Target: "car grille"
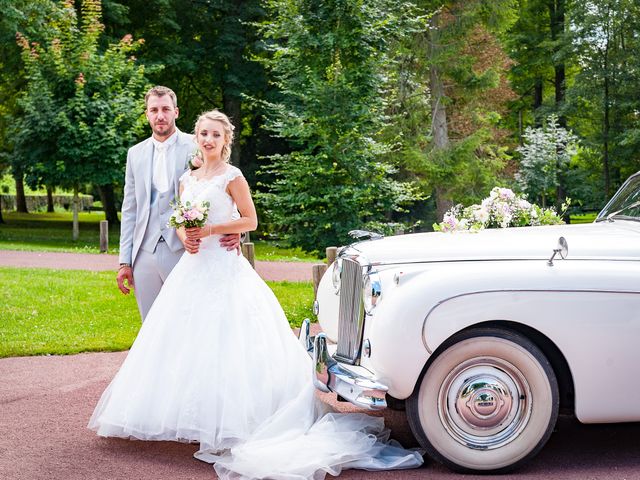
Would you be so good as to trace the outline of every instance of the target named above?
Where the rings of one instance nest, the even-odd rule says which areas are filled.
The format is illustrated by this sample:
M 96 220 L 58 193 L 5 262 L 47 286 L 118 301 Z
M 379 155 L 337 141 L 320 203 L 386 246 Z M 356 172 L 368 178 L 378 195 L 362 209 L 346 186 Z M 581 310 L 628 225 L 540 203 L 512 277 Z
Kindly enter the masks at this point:
M 340 287 L 339 327 L 337 349 L 335 359 L 352 364 L 357 364 L 359 359 L 364 321 L 364 312 L 362 300 L 363 282 L 363 273 L 361 265 L 355 261 L 343 258 Z

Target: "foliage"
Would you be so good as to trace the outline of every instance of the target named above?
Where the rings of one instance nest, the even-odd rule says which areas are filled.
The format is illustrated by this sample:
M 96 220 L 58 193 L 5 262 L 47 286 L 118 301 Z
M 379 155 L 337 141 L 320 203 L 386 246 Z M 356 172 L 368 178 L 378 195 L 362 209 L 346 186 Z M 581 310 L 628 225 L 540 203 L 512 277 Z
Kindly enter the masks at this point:
M 530 198 L 539 199 L 544 207 L 548 196 L 552 194 L 558 186 L 560 175 L 565 173 L 569 166 L 571 158 L 575 155 L 577 138 L 573 133 L 559 126 L 557 116 L 553 114 L 548 117 L 545 126 L 538 128 L 527 127 L 524 136 L 524 144 L 516 149 L 522 156 L 520 163 L 520 169 L 516 176 L 517 181 Z
M 19 101 L 24 112 L 17 117 L 14 130 L 16 155 L 25 163 L 28 181 L 32 187 L 39 185 L 59 186 L 73 188 L 84 182 L 106 185 L 120 180 L 126 158 L 126 151 L 143 126 L 141 98 L 147 86 L 142 65 L 138 65 L 132 54 L 140 44 L 129 36 L 101 51 L 98 43 L 103 26 L 100 22 L 101 7 L 99 0 L 83 0 L 79 19 L 73 1 L 69 0 L 61 4 L 61 17 L 49 22 L 51 30 L 44 43 L 31 42 L 23 35 L 18 35 L 28 83 L 25 91 Z
M 3 320 L 0 324 L 0 357 L 51 354 L 67 354 L 90 351 L 115 351 L 129 349 L 141 324 L 134 296 L 123 296 L 116 287 L 113 272 L 66 271 L 42 269 L 17 269 L 0 267 L 0 301 L 3 305 Z M 283 307 L 292 327 L 298 327 L 304 318 L 311 316 L 311 305 L 313 298 L 313 289 L 311 283 L 268 282 Z
M 263 98 L 270 93 L 263 67 L 259 62 L 252 61 L 252 56 L 260 54 L 263 40 L 258 37 L 255 24 L 265 19 L 263 0 L 245 0 L 241 2 L 229 0 L 185 2 L 181 0 L 130 0 L 119 5 L 105 6 L 106 34 L 115 40 L 128 33 L 146 40 L 139 50 L 139 56 L 146 65 L 164 65 L 163 69 L 150 72 L 149 77 L 154 83 L 169 86 L 177 93 L 181 116 L 177 119 L 178 127 L 191 133 L 197 114 L 215 107 L 228 113 L 236 128 L 231 162 L 240 167 L 250 180 L 255 169 L 257 149 L 269 150 L 273 142 L 261 128 L 261 105 L 246 101 L 246 96 Z
M 543 208 L 531 203 L 508 188 L 493 187 L 489 196 L 480 203 L 465 207 L 461 205 L 456 205 L 445 214 L 442 222 L 433 226 L 435 231 L 447 232 L 464 230 L 477 231 L 487 228 L 501 228 L 540 225 L 553 225 L 565 223 L 553 208 Z M 570 202 L 569 199 L 563 207 L 563 211 L 567 209 Z
M 425 0 L 417 2 L 426 14 L 430 14 L 428 28 L 414 33 L 410 41 L 399 44 L 397 51 L 399 70 L 392 109 L 400 114 L 398 123 L 389 127 L 388 132 L 399 140 L 404 167 L 420 187 L 424 195 L 433 195 L 440 218 L 453 199 L 464 195 L 476 201 L 480 192 L 496 182 L 508 159 L 502 140 L 506 135 L 500 127 L 500 120 L 512 95 L 506 80 L 506 72 L 511 63 L 498 43 L 496 34 L 512 22 L 512 0 L 493 2 L 471 1 L 452 1 L 440 2 Z
M 571 38 L 563 32 L 565 22 L 558 24 L 561 19 L 557 17 L 565 12 L 571 3 L 564 0 L 519 0 L 517 10 L 517 19 L 503 37 L 513 63 L 509 75 L 512 87 L 518 96 L 512 104 L 512 127 L 518 135 L 522 134 L 522 125 L 531 124 L 540 126 L 544 118 L 553 113 L 563 118 L 566 110 L 560 90 L 566 89 L 566 80 L 560 86 L 556 83 L 564 79 L 556 78 L 556 68 L 571 60 Z
M 578 70 L 567 94 L 574 129 L 590 153 L 598 155 L 597 161 L 589 166 L 587 177 L 594 179 L 589 184 L 593 193 L 599 196 L 601 204 L 610 197 L 626 178 L 640 169 L 640 119 L 638 115 L 640 100 L 637 93 L 640 82 L 640 36 L 640 4 L 633 0 L 589 0 L 572 3 L 572 35 L 573 53 Z
M 13 153 L 13 137 L 11 133 L 11 127 L 18 110 L 17 99 L 26 82 L 20 49 L 15 42 L 16 31 L 23 31 L 35 40 L 39 40 L 49 30 L 47 20 L 55 17 L 55 4 L 53 0 L 0 0 L 0 56 L 0 175 L 4 174 L 10 167 L 15 177 L 22 179 L 22 167 L 19 159 Z M 0 208 L 0 224 L 3 222 Z
M 270 220 L 293 244 L 309 251 L 320 250 L 327 246 L 346 243 L 348 230 L 361 227 L 369 221 L 388 218 L 415 198 L 413 188 L 394 179 L 397 169 L 390 155 L 390 146 L 380 140 L 379 133 L 385 121 L 384 75 L 389 63 L 388 55 L 390 42 L 394 37 L 402 36 L 408 27 L 402 14 L 410 10 L 409 6 L 389 1 L 357 0 L 301 1 L 272 0 L 269 4 L 275 16 L 272 22 L 264 24 L 263 33 L 269 41 L 272 55 L 266 62 L 282 95 L 281 102 L 270 104 L 269 128 L 291 143 L 292 153 L 271 155 L 271 164 L 265 171 L 273 178 L 259 197 Z

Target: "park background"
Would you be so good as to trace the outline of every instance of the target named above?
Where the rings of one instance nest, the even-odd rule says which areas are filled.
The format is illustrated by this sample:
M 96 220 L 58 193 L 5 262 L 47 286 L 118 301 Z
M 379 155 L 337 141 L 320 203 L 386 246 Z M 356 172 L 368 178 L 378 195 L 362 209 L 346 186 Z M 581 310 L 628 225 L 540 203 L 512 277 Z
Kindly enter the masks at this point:
M 495 186 L 508 187 L 543 207 L 555 207 L 567 222 L 590 221 L 628 175 L 640 169 L 640 4 L 633 0 L 477 0 L 455 1 L 411 0 L 128 0 L 0 0 L 0 249 L 98 252 L 98 221 L 109 220 L 110 253 L 116 253 L 127 148 L 150 135 L 144 112 L 144 94 L 152 84 L 167 85 L 177 93 L 180 110 L 177 127 L 190 133 L 198 113 L 216 107 L 229 114 L 237 128 L 231 161 L 246 174 L 258 205 L 260 228 L 253 237 L 258 260 L 318 261 L 328 246 L 346 244 L 351 229 L 364 228 L 388 234 L 429 231 L 453 205 L 478 203 Z M 124 349 L 130 345 L 139 326 L 134 300 L 117 294 L 112 273 L 0 268 L 0 356 Z M 311 285 L 283 284 L 275 287 L 293 326 L 310 313 Z

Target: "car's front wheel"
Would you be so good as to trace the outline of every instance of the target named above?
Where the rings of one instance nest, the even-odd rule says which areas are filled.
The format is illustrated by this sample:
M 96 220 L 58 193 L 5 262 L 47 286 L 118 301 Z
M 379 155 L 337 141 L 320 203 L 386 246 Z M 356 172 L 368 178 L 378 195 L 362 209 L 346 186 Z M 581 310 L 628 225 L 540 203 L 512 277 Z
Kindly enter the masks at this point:
M 495 328 L 478 328 L 462 332 L 450 339 L 424 371 L 412 395 L 407 401 L 407 415 L 414 435 L 431 456 L 456 471 L 471 472 L 503 472 L 516 467 L 535 455 L 548 440 L 557 419 L 559 404 L 558 384 L 553 369 L 543 353 L 534 343 L 519 333 Z

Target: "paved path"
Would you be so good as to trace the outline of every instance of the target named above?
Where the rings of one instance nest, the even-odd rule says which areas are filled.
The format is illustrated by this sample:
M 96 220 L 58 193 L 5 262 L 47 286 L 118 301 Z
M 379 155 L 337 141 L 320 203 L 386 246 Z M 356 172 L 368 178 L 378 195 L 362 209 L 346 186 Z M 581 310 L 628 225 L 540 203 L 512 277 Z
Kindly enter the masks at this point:
M 60 269 L 104 271 L 111 270 L 115 271 L 118 267 L 118 259 L 117 255 L 103 254 L 67 253 L 53 252 L 35 252 L 4 250 L 0 250 L 0 266 L 19 267 L 28 267 Z M 265 281 L 312 281 L 312 263 L 302 262 L 274 262 L 256 261 L 256 270 Z
M 99 438 L 85 427 L 99 397 L 126 356 L 126 352 L 81 354 L 72 356 L 26 357 L 0 359 L 0 480 L 183 480 L 212 480 L 216 478 L 212 467 L 191 458 L 197 446 L 170 442 L 147 442 Z M 344 472 L 339 478 L 349 480 L 390 480 L 394 479 L 449 480 L 486 480 L 490 479 L 547 480 L 640 479 L 640 424 L 609 426 L 596 425 L 586 426 L 564 417 L 549 442 L 538 457 L 517 472 L 499 477 L 491 476 L 456 475 L 438 464 L 430 462 L 418 470 L 376 473 L 352 470 Z M 382 413 L 393 436 L 408 446 L 414 445 L 403 413 L 388 410 Z M 342 403 L 336 404 L 332 395 L 321 396 L 342 411 L 355 411 L 354 407 Z

